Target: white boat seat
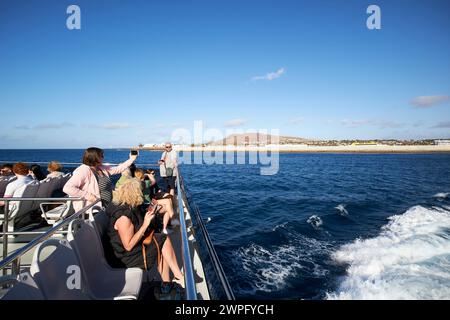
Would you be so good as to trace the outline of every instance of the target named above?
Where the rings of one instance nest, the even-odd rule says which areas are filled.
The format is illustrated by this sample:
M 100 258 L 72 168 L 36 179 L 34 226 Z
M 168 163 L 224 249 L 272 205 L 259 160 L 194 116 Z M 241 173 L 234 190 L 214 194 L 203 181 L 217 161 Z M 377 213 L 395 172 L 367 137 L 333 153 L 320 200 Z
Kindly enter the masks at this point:
M 29 272 L 24 272 L 16 276 L 5 276 L 0 278 L 0 287 L 3 287 L 5 285 L 11 285 L 6 291 L 0 298 L 0 300 L 43 300 L 44 298 L 43 294 Z
M 143 272 L 140 268 L 115 269 L 111 268 L 107 263 L 104 256 L 102 245 L 92 222 L 78 219 L 70 222 L 67 238 L 76 253 L 81 264 L 80 266 L 86 276 L 86 280 L 90 294 L 95 299 L 137 299 L 141 288 Z
M 45 299 L 54 300 L 86 300 L 90 298 L 86 291 L 86 287 L 82 271 L 79 266 L 80 264 L 75 253 L 70 246 L 67 240 L 48 239 L 36 247 L 32 260 L 30 271 L 32 276 L 43 293 Z M 47 256 L 49 249 L 54 247 L 54 250 Z
M 44 202 L 40 204 L 40 208 L 42 213 L 41 216 L 43 218 L 47 221 L 48 224 L 53 225 L 68 216 L 74 213 L 74 211 L 71 200 L 68 201 L 64 203 L 62 202 Z M 58 207 L 45 211 L 45 205 L 50 205 L 52 204 L 61 204 Z

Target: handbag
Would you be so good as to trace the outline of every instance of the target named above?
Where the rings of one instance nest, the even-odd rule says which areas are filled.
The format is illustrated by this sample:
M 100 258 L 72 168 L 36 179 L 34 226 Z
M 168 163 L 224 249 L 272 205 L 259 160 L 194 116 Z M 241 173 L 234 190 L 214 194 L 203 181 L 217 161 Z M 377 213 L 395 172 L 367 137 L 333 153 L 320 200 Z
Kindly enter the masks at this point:
M 154 230 L 152 230 L 148 236 L 143 240 L 142 245 L 142 253 L 144 262 L 144 266 L 145 270 L 148 270 L 147 259 L 146 251 L 147 247 L 147 246 L 151 245 L 152 242 L 154 242 L 156 247 L 157 253 L 157 263 L 158 271 L 162 272 L 161 271 L 160 269 L 161 265 L 161 253 L 159 245 L 154 234 Z

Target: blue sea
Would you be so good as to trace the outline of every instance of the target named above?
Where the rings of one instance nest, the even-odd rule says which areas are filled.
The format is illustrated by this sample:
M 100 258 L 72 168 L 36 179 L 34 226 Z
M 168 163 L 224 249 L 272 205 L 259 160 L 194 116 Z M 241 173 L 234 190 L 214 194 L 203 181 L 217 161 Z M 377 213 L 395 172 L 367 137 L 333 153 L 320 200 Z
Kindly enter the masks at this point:
M 234 292 L 238 299 L 450 299 L 450 154 L 280 154 L 280 171 L 274 176 L 260 176 L 260 166 L 247 164 L 221 165 L 182 165 L 181 170 L 187 185 L 204 218 L 210 217 L 211 221 L 206 225 Z M 80 162 L 83 150 L 0 150 L 0 160 Z M 120 162 L 128 158 L 128 150 L 105 150 L 105 161 Z M 142 152 L 137 163 L 156 163 L 161 153 Z

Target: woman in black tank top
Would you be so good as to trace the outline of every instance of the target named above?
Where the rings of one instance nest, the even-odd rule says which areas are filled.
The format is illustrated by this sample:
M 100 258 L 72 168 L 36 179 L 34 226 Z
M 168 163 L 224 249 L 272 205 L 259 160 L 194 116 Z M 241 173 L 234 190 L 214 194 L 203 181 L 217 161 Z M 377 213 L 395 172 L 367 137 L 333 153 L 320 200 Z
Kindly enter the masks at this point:
M 106 212 L 110 217 L 110 224 L 108 232 L 115 256 L 121 260 L 127 267 L 139 267 L 145 270 L 145 261 L 148 269 L 151 269 L 157 261 L 158 254 L 155 243 L 152 243 L 146 247 L 145 254 L 145 260 L 142 251 L 142 245 L 145 238 L 155 227 L 155 210 L 145 213 L 144 218 L 139 211 L 139 207 L 143 202 L 143 196 L 140 182 L 136 179 L 127 179 L 120 187 L 113 192 L 113 202 L 107 207 Z M 184 288 L 184 277 L 178 265 L 173 247 L 169 236 L 155 232 L 155 237 L 161 252 L 161 265 L 159 269 L 163 283 L 170 283 L 170 270 L 175 275 L 172 281 L 177 283 Z

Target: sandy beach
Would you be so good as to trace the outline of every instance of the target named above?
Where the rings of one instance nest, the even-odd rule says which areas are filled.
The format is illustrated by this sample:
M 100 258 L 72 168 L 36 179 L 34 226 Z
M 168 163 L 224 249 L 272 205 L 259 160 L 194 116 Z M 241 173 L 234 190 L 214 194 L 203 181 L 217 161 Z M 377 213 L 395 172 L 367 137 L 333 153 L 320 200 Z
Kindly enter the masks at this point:
M 266 152 L 268 151 L 284 153 L 450 153 L 450 145 L 403 145 L 399 146 L 377 145 L 360 145 L 338 146 L 319 146 L 297 145 L 273 145 L 265 147 L 251 146 L 208 146 L 202 147 L 178 146 L 174 146 L 174 149 L 178 151 L 189 152 L 209 152 L 213 151 L 220 152 Z M 163 151 L 160 148 L 140 148 L 143 150 L 154 150 Z

